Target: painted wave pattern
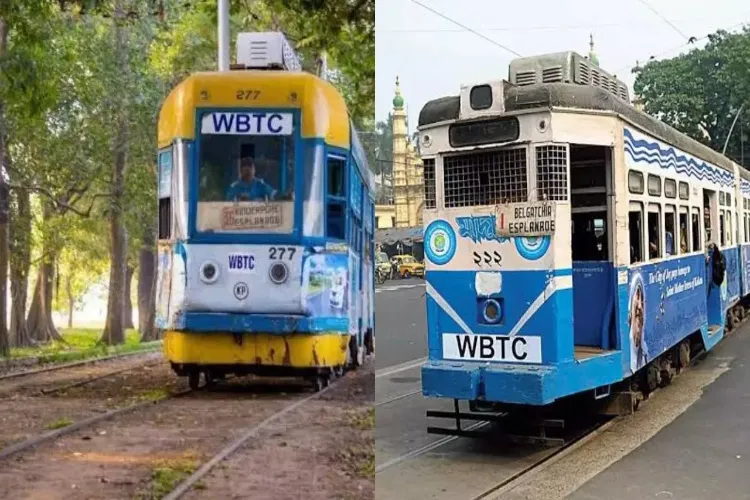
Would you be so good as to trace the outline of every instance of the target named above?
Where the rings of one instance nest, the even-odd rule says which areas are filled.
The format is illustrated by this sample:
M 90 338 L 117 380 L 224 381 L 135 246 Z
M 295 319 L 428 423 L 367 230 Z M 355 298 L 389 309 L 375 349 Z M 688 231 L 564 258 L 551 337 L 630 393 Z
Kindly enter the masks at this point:
M 657 164 L 663 169 L 672 169 L 678 173 L 701 180 L 706 180 L 724 186 L 731 186 L 734 182 L 734 174 L 682 154 L 679 150 L 669 147 L 663 150 L 658 143 L 635 139 L 629 130 L 625 128 L 625 150 L 634 161 L 638 162 L 642 161 L 652 164 Z
M 742 194 L 750 196 L 750 181 L 744 180 L 746 179 L 741 179 L 740 182 L 740 186 L 741 192 Z

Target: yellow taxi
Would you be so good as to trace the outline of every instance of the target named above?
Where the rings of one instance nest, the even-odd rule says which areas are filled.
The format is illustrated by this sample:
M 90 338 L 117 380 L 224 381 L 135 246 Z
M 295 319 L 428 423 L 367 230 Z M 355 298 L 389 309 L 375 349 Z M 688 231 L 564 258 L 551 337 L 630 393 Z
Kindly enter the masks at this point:
M 424 277 L 424 264 L 418 261 L 412 255 L 397 255 L 392 258 L 392 262 L 397 270 L 398 275 L 402 278 L 407 279 L 413 276 L 417 276 Z

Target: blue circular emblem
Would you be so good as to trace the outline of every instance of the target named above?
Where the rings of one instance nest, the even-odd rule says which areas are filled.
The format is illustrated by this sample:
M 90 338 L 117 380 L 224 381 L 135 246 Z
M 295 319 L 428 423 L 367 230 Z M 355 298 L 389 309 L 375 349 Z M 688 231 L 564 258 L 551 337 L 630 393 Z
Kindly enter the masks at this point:
M 550 245 L 550 236 L 544 236 L 540 237 L 519 237 L 515 238 L 515 246 L 520 256 L 527 260 L 538 260 L 546 254 Z
M 456 237 L 453 229 L 445 220 L 435 220 L 429 224 L 425 231 L 424 240 L 424 248 L 427 258 L 432 262 L 438 265 L 443 265 L 449 262 L 454 256 L 456 249 Z

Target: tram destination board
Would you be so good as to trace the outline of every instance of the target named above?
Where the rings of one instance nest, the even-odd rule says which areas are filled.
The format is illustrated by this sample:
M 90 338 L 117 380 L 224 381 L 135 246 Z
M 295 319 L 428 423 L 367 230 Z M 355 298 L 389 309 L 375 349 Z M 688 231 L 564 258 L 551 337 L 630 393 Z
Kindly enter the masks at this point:
M 506 117 L 497 119 L 474 121 L 469 122 L 452 124 L 449 129 L 449 140 L 450 146 L 455 148 L 459 147 L 474 146 L 497 143 L 503 143 L 517 140 L 519 136 L 519 123 L 517 118 L 513 117 Z
M 547 202 L 528 202 L 503 205 L 497 206 L 496 225 L 496 231 L 499 236 L 539 236 L 550 235 L 555 232 L 555 204 Z

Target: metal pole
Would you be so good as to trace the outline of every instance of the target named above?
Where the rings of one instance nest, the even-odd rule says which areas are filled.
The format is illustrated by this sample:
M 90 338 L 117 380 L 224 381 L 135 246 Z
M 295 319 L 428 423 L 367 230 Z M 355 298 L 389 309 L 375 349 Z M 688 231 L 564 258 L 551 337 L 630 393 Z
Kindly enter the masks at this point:
M 731 134 L 738 119 L 743 110 L 744 106 L 744 102 L 736 115 L 728 134 L 721 154 L 725 154 Z
M 229 66 L 229 0 L 218 0 L 218 71 L 229 71 Z

